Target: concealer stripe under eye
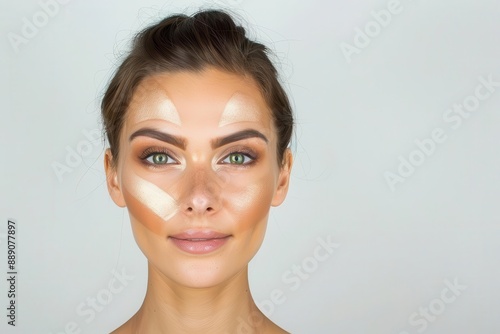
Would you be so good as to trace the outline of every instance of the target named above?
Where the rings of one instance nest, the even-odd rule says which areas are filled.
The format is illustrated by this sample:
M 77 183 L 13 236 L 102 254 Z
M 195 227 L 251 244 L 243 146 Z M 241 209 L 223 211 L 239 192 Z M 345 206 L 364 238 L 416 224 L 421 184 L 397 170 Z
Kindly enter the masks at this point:
M 154 184 L 132 173 L 131 188 L 130 193 L 139 201 L 159 217 L 165 221 L 166 221 L 173 217 L 178 212 L 178 206 L 175 200 L 165 191 Z

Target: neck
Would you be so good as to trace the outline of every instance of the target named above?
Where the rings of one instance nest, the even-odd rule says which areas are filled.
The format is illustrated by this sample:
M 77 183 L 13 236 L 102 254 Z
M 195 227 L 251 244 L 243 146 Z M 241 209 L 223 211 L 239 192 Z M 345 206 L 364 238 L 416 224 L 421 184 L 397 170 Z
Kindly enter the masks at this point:
M 213 287 L 205 288 L 192 288 L 181 286 L 165 277 L 149 264 L 148 269 L 148 286 L 144 302 L 132 321 L 133 332 L 147 333 L 160 331 L 164 333 L 234 333 L 238 332 L 251 333 L 260 331 L 268 324 L 268 320 L 257 307 L 251 296 L 249 288 L 247 267 L 229 280 Z

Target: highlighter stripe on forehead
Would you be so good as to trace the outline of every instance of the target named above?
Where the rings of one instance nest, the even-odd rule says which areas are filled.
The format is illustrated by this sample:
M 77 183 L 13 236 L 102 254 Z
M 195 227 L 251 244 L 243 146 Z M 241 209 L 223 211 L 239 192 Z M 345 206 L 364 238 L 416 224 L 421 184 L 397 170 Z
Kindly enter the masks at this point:
M 165 94 L 156 93 L 151 97 L 150 97 L 145 101 L 136 101 L 135 103 L 139 105 L 138 108 L 137 118 L 135 121 L 137 122 L 149 119 L 162 119 L 170 122 L 179 126 L 181 126 L 180 116 L 179 115 L 177 109 L 171 100 Z
M 166 98 L 161 102 L 159 110 L 161 113 L 162 118 L 163 118 L 175 124 L 180 126 L 181 124 L 180 118 L 176 108 L 172 101 L 170 99 Z
M 133 179 L 131 193 L 135 198 L 159 217 L 166 221 L 174 216 L 178 210 L 178 206 L 175 200 L 170 195 L 160 188 L 136 175 L 133 175 Z
M 259 120 L 259 111 L 256 105 L 250 100 L 241 93 L 235 93 L 228 101 L 221 116 L 219 123 L 219 127 L 221 127 L 232 123 L 245 121 L 258 122 Z

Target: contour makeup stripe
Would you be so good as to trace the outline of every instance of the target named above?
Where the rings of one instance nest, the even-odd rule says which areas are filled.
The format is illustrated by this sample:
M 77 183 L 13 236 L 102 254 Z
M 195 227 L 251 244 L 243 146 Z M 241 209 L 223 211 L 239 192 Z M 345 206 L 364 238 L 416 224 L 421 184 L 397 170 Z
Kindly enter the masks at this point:
M 241 93 L 235 93 L 228 101 L 221 116 L 219 123 L 219 127 L 227 125 L 232 123 L 246 121 L 259 121 L 259 111 L 254 103 L 253 103 Z
M 236 196 L 232 199 L 233 203 L 241 210 L 242 210 L 246 207 L 252 206 L 251 205 L 251 203 L 256 200 L 259 196 L 259 192 L 261 192 L 261 190 L 258 186 L 254 184 L 250 184 L 242 191 Z
M 175 215 L 178 210 L 178 206 L 175 200 L 170 195 L 160 188 L 136 175 L 133 175 L 133 179 L 131 191 L 132 195 L 145 206 L 147 207 L 159 217 L 166 221 Z

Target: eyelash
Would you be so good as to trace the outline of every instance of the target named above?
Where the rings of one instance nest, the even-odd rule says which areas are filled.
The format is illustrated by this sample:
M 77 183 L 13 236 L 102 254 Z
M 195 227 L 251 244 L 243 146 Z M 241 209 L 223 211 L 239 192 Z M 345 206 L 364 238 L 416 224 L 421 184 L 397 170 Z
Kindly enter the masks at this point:
M 178 164 L 177 160 L 172 157 L 173 155 L 167 149 L 158 147 L 150 147 L 143 151 L 143 152 L 139 157 L 140 160 L 146 165 L 155 168 L 160 168 L 164 165 L 169 165 L 173 163 L 163 164 L 156 164 L 149 161 L 147 159 L 157 154 L 165 154 L 167 157 L 167 162 L 168 160 L 169 159 L 174 160 L 176 163 L 173 164 Z
M 234 166 L 245 168 L 250 166 L 256 163 L 258 159 L 258 155 L 252 150 L 246 148 L 240 147 L 242 148 L 237 148 L 232 150 L 226 154 L 222 160 L 226 160 L 227 158 L 233 154 L 241 154 L 251 159 L 251 161 L 246 163 L 238 164 L 224 163 L 222 164 L 229 165 L 236 165 Z
M 145 149 L 139 157 L 142 161 L 143 160 L 155 154 L 165 154 L 171 157 L 172 155 L 170 151 L 164 148 L 158 147 L 150 147 L 146 149 Z
M 168 150 L 164 148 L 158 147 L 150 147 L 144 151 L 138 158 L 146 165 L 155 168 L 161 168 L 165 165 L 178 164 L 178 161 L 174 158 L 172 153 Z M 248 167 L 256 163 L 258 159 L 258 155 L 252 150 L 243 147 L 239 148 L 236 148 L 227 153 L 220 161 L 226 160 L 230 156 L 234 154 L 241 154 L 248 158 L 252 159 L 250 162 L 239 164 L 223 163 L 221 164 L 228 165 L 233 165 L 237 167 L 244 168 Z M 147 159 L 151 157 L 156 154 L 165 154 L 167 157 L 167 162 L 169 158 L 170 159 L 175 161 L 175 163 L 157 164 L 148 161 Z

